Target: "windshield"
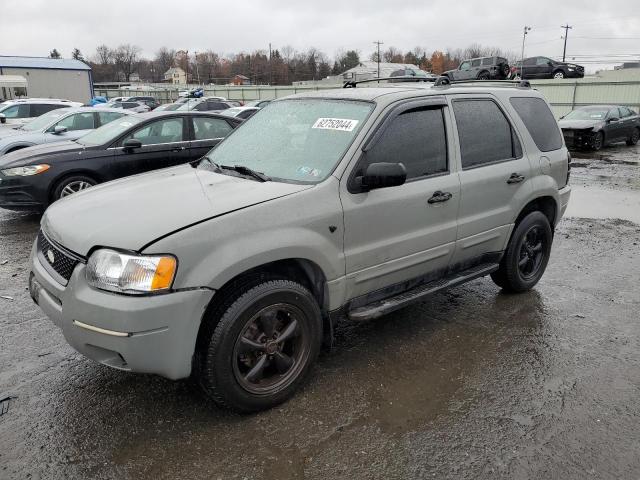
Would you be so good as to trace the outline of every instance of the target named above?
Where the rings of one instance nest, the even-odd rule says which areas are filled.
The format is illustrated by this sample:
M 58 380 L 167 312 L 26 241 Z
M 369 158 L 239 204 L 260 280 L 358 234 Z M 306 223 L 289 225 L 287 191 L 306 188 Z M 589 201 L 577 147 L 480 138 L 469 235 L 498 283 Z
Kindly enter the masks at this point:
M 298 183 L 318 183 L 327 177 L 350 145 L 374 107 L 370 102 L 317 99 L 309 99 L 299 100 L 294 99 L 271 103 L 252 117 L 249 127 L 239 128 L 206 156 L 216 164 L 230 166 L 241 165 L 265 174 L 274 180 L 287 181 Z M 203 167 L 209 164 L 202 162 Z
M 575 120 L 604 120 L 606 117 L 609 110 L 605 108 L 599 107 L 594 108 L 587 108 L 574 110 L 565 116 L 564 119 Z
M 56 109 L 40 116 L 22 126 L 21 130 L 33 131 L 42 130 L 49 126 L 52 123 L 60 119 L 68 113 L 68 110 L 64 109 Z
M 113 121 L 105 125 L 94 130 L 78 139 L 77 142 L 83 145 L 91 146 L 96 145 L 103 145 L 114 140 L 132 126 L 142 121 L 142 119 L 134 116 L 126 116 L 119 120 Z

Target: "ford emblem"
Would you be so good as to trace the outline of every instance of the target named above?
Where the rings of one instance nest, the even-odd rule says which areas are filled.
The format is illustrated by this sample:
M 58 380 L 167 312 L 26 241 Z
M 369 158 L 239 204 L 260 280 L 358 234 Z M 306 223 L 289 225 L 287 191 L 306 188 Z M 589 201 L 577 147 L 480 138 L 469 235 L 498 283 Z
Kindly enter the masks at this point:
M 50 248 L 47 252 L 47 257 L 50 263 L 53 264 L 55 261 L 55 257 L 54 253 Z

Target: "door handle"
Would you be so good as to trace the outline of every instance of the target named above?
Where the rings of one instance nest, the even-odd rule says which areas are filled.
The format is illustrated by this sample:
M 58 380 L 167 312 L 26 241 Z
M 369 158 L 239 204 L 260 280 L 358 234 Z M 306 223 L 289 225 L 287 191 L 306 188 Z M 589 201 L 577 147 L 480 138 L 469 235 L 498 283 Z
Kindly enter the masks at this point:
M 172 149 L 172 152 L 179 152 L 185 150 L 185 147 L 183 146 L 179 147 L 176 147 Z
M 517 173 L 512 173 L 508 180 L 507 181 L 508 184 L 512 184 L 519 183 L 525 180 L 525 177 Z
M 447 201 L 451 199 L 453 195 L 449 192 L 436 191 L 433 194 L 428 200 L 428 204 L 438 203 Z

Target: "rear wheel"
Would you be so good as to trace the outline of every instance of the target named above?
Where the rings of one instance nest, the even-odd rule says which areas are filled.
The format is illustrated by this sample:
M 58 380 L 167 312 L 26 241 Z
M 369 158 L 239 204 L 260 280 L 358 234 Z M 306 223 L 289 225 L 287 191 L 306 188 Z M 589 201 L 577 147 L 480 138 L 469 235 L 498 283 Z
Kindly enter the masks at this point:
M 480 80 L 489 80 L 490 78 L 490 76 L 488 72 L 482 72 L 478 75 L 477 79 Z
M 53 191 L 52 200 L 55 201 L 73 194 L 96 185 L 97 181 L 90 177 L 85 175 L 73 175 L 60 180 Z
M 313 295 L 303 285 L 287 280 L 260 281 L 257 285 L 247 284 L 227 300 L 227 306 L 215 328 L 205 329 L 205 337 L 200 344 L 198 373 L 199 382 L 207 394 L 219 405 L 241 412 L 253 412 L 270 408 L 286 400 L 293 395 L 304 379 L 319 352 L 322 338 L 322 323 L 321 312 Z M 209 317 L 212 326 L 217 319 Z
M 627 145 L 632 146 L 637 144 L 640 139 L 640 128 L 635 128 L 630 138 L 626 141 Z
M 559 70 L 553 73 L 553 78 L 556 79 L 564 79 L 565 77 L 565 75 L 563 71 L 561 70 Z
M 493 281 L 505 290 L 511 292 L 524 292 L 535 286 L 544 273 L 549 259 L 553 237 L 551 227 L 547 218 L 543 213 L 536 211 L 530 213 L 520 221 L 513 234 L 498 270 L 491 274 Z

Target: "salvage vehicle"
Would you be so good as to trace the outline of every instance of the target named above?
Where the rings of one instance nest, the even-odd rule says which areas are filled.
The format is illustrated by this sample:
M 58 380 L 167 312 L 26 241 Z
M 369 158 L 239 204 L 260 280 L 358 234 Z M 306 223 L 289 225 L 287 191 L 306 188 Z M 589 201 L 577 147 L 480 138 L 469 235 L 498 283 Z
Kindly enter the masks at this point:
M 184 163 L 200 158 L 236 127 L 241 121 L 233 118 L 204 113 L 196 115 L 189 112 L 160 112 L 154 113 L 129 115 L 93 131 L 75 140 L 21 150 L 0 157 L 0 208 L 19 210 L 43 210 L 52 202 L 107 181 L 152 170 L 159 169 Z M 99 117 L 107 111 L 103 109 L 93 114 Z M 121 115 L 123 110 L 115 110 Z
M 224 101 L 202 98 L 204 99 L 198 99 L 191 102 L 184 103 L 175 110 L 177 111 L 209 111 L 216 112 L 232 108 L 233 104 L 232 106 L 228 101 Z
M 29 99 L 22 99 L 5 101 L 0 106 L 0 124 L 11 126 L 17 126 L 27 123 L 33 119 L 55 109 L 70 107 L 81 107 L 82 103 L 58 99 L 33 98 Z
M 567 147 L 576 149 L 585 148 L 597 151 L 608 144 L 625 141 L 628 146 L 636 145 L 640 138 L 640 115 L 626 106 L 608 105 L 592 105 L 577 108 L 561 118 L 559 122 Z
M 223 115 L 245 120 L 249 118 L 255 114 L 255 113 L 261 109 L 258 107 L 242 106 L 244 107 L 233 107 L 219 112 Z
M 553 79 L 576 78 L 584 78 L 584 67 L 576 64 L 557 61 L 547 57 L 537 56 L 535 57 L 525 58 L 524 61 L 517 61 L 511 68 L 510 78 L 518 80 L 523 79 Z M 524 69 L 522 67 L 524 63 Z
M 549 259 L 554 229 L 565 211 L 570 197 L 568 154 L 559 128 L 544 97 L 525 83 L 484 82 L 471 85 L 436 82 L 432 85 L 389 84 L 381 87 L 336 89 L 304 93 L 273 101 L 243 124 L 198 162 L 111 182 L 57 201 L 46 211 L 31 255 L 29 289 L 34 300 L 61 330 L 69 344 L 88 357 L 116 369 L 157 374 L 173 380 L 193 376 L 216 403 L 246 413 L 271 407 L 289 398 L 305 379 L 325 340 L 330 344 L 336 322 L 345 316 L 355 321 L 377 318 L 421 300 L 436 291 L 488 275 L 507 292 L 527 292 L 541 279 Z
M 58 108 L 36 118 L 26 124 L 9 129 L 0 130 L 0 157 L 5 154 L 36 145 L 46 144 L 64 141 L 74 140 L 86 134 L 90 131 L 122 117 L 129 113 L 121 110 L 105 108 L 98 111 L 91 107 L 80 107 L 76 108 Z
M 510 69 L 507 59 L 495 55 L 490 57 L 485 57 L 463 60 L 457 69 L 444 72 L 443 75 L 454 81 L 475 79 L 480 80 L 503 80 L 508 78 Z

